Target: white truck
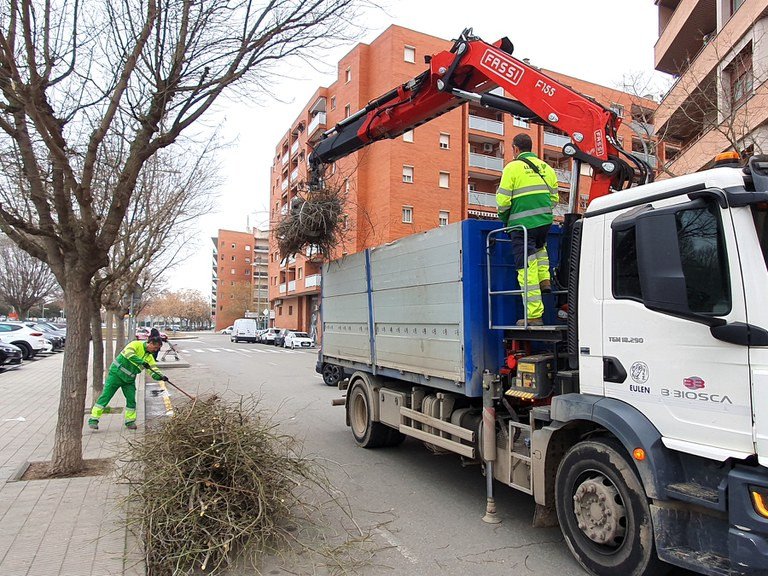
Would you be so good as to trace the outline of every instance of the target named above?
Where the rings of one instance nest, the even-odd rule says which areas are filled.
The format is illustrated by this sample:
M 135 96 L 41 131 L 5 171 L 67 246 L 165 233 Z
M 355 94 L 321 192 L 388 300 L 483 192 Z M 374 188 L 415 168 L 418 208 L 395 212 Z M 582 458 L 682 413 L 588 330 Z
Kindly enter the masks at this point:
M 465 32 L 451 51 L 432 56 L 428 72 L 380 98 L 327 133 L 310 158 L 316 169 L 378 139 L 392 137 L 457 105 L 456 99 L 470 99 L 508 111 L 556 125 L 572 136 L 566 151 L 578 164 L 587 161 L 595 172 L 592 197 L 585 214 L 569 214 L 562 229 L 554 228 L 549 249 L 563 289 L 545 297 L 545 326 L 518 326 L 524 292 L 517 284 L 507 236 L 499 223 L 467 220 L 326 263 L 322 272 L 322 361 L 345 370 L 346 417 L 356 443 L 367 448 L 399 444 L 408 435 L 438 449 L 483 462 L 487 487 L 486 522 L 496 522 L 493 479 L 532 495 L 537 505 L 535 525 L 558 523 L 574 556 L 589 572 L 599 575 L 662 575 L 674 565 L 710 575 L 768 574 L 768 413 L 768 226 L 768 158 L 753 157 L 746 167 L 732 165 L 613 192 L 644 170 L 640 162 L 616 147 L 616 116 L 511 57 L 507 41 L 489 45 Z M 484 93 L 497 84 L 525 103 Z M 580 106 L 586 113 L 568 126 L 558 121 Z M 535 91 L 542 81 L 552 88 L 543 94 Z M 566 323 L 557 318 L 566 309 Z

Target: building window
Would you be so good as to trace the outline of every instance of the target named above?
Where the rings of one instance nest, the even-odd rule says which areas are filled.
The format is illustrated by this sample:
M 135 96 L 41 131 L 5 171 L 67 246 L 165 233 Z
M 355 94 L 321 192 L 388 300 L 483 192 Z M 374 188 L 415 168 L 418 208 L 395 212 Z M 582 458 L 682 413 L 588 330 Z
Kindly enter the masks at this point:
M 622 118 L 624 115 L 624 106 L 620 104 L 616 103 L 611 103 L 610 105 L 610 109 L 615 112 L 618 117 Z
M 348 178 L 346 179 L 345 180 L 345 193 L 348 194 L 349 194 L 350 190 L 350 183 Z
M 294 306 L 290 305 L 288 307 L 288 314 L 290 317 L 293 313 L 293 307 Z
M 413 130 L 409 130 L 405 132 L 404 132 L 402 136 L 404 142 L 408 142 L 410 143 L 414 142 L 414 132 Z
M 347 118 L 351 116 L 351 105 L 349 104 L 347 104 L 344 110 L 345 118 Z
M 245 274 L 246 276 L 250 275 L 250 269 L 245 269 Z
M 331 168 L 331 174 L 335 174 L 336 172 L 336 164 L 337 163 L 333 162 Z
M 446 133 L 440 133 L 439 138 L 439 147 L 442 149 L 449 149 L 450 147 L 450 135 Z
M 403 182 L 408 183 L 413 183 L 414 169 L 412 166 L 403 166 Z
M 331 111 L 332 111 L 336 109 L 336 96 L 332 96 L 330 102 L 330 107 Z
M 349 228 L 349 218 L 348 214 L 344 214 L 343 217 L 343 228 L 344 230 L 348 230 Z
M 233 275 L 237 272 L 236 271 L 233 267 L 231 270 L 231 274 Z
M 234 256 L 231 256 L 231 260 L 234 261 L 236 261 L 236 256 L 232 255 Z
M 352 68 L 348 67 L 345 72 L 345 82 L 348 83 L 351 81 L 352 77 L 351 69 Z
M 245 259 L 245 263 L 249 264 L 251 263 L 251 259 L 247 257 Z
M 416 50 L 415 47 L 409 46 L 404 46 L 404 62 L 415 63 Z
M 746 0 L 731 0 L 730 5 L 731 3 L 731 14 L 734 14 L 740 7 L 744 2 Z
M 303 279 L 303 267 L 299 267 L 298 270 L 298 279 Z
M 439 226 L 446 226 L 449 222 L 449 212 L 442 209 L 439 213 Z
M 528 120 L 524 118 L 517 116 L 513 116 L 513 125 L 516 127 L 525 128 L 529 128 L 530 125 Z
M 444 188 L 449 188 L 450 182 L 450 176 L 448 172 L 440 172 L 439 175 L 439 187 Z
M 251 247 L 250 245 L 246 245 L 245 248 L 246 251 L 251 251 Z
M 403 206 L 402 213 L 402 219 L 403 223 L 407 223 L 409 224 L 413 222 L 413 206 Z
M 231 246 L 232 249 L 235 249 L 236 248 L 236 244 L 234 243 L 232 243 Z
M 732 107 L 735 108 L 741 105 L 752 95 L 753 85 L 752 50 L 750 44 L 739 54 L 729 66 L 727 70 L 730 76 L 731 100 Z

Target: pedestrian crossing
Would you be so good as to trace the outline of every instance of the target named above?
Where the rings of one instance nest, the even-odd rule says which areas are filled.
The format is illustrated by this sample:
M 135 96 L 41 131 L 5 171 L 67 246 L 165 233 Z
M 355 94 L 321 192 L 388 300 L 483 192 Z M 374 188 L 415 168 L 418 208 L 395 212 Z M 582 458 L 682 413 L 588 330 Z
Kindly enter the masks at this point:
M 223 353 L 243 353 L 252 355 L 271 354 L 295 354 L 311 352 L 316 353 L 317 348 L 303 349 L 299 349 L 293 350 L 289 348 L 273 347 L 255 347 L 231 348 L 210 348 L 206 347 L 192 348 L 183 348 L 177 346 L 179 354 L 187 354 L 212 353 L 216 354 Z

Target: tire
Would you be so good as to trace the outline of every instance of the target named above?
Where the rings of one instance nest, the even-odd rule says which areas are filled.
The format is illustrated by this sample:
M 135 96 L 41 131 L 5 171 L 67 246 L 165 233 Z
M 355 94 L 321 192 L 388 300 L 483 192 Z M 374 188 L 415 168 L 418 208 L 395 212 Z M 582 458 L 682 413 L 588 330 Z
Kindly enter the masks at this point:
M 28 343 L 23 341 L 13 342 L 12 344 L 18 347 L 22 350 L 22 359 L 27 360 L 31 359 L 35 354 L 31 347 Z
M 656 554 L 652 521 L 647 498 L 631 462 L 626 458 L 624 448 L 614 439 L 583 441 L 569 450 L 558 467 L 555 486 L 555 497 L 558 520 L 569 548 L 580 564 L 589 572 L 598 576 L 662 576 L 671 568 L 659 560 Z
M 336 387 L 342 378 L 342 370 L 340 366 L 325 363 L 322 367 L 322 375 L 324 383 L 328 386 L 332 386 Z
M 373 448 L 386 445 L 389 435 L 389 428 L 381 423 L 372 421 L 373 409 L 367 387 L 359 380 L 353 384 L 351 389 L 348 393 L 347 406 L 348 418 L 355 442 L 363 448 Z

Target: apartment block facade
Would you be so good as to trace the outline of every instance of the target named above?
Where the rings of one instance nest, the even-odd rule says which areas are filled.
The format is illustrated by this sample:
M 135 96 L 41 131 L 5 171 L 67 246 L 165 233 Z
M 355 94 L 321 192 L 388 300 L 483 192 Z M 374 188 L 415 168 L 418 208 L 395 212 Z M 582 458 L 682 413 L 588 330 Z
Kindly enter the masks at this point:
M 345 239 L 338 248 L 336 257 L 467 218 L 497 219 L 495 195 L 504 165 L 512 160 L 511 141 L 518 132 L 531 134 L 535 152 L 557 170 L 561 188 L 561 213 L 566 210 L 572 174 L 571 161 L 562 155 L 562 146 L 569 141 L 568 137 L 552 129 L 472 104 L 467 103 L 393 140 L 379 141 L 327 167 L 328 180 L 348 194 L 344 219 Z M 288 213 L 293 199 L 299 194 L 306 176 L 308 156 L 323 132 L 391 89 L 414 78 L 427 68 L 423 58 L 452 47 L 449 41 L 393 25 L 369 44 L 359 44 L 338 62 L 338 78 L 331 86 L 318 88 L 277 144 L 272 166 L 270 205 L 272 226 Z M 314 332 L 318 315 L 321 261 L 313 248 L 281 260 L 274 239 L 270 242 L 269 291 L 277 326 Z M 625 148 L 648 154 L 648 160 L 653 164 L 652 123 L 655 102 L 546 70 L 548 75 L 618 111 L 625 118 L 618 134 Z M 589 175 L 586 167 L 579 192 L 588 192 Z
M 678 175 L 706 168 L 718 153 L 735 149 L 744 156 L 768 152 L 768 87 L 765 81 L 768 75 L 768 0 L 655 0 L 659 18 L 659 37 L 655 47 L 655 68 L 674 76 L 674 83 L 659 105 L 655 119 L 656 136 L 667 143 L 661 147 L 659 156 L 667 174 Z
M 268 288 L 269 232 L 257 230 L 243 232 L 219 229 L 217 236 L 211 238 L 213 243 L 212 260 L 212 319 L 216 331 L 225 328 L 244 315 L 258 317 L 263 315 L 263 311 L 269 309 Z M 264 321 L 268 321 L 268 314 Z

